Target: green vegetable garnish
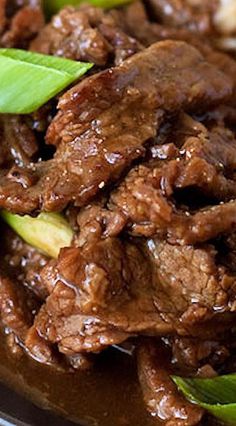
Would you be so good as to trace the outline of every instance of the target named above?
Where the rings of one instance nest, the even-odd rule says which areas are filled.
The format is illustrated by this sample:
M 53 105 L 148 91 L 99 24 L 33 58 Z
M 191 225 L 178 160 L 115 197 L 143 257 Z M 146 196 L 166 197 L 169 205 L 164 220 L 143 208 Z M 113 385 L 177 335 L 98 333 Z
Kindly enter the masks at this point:
M 73 232 L 67 220 L 61 215 L 57 213 L 41 213 L 36 219 L 26 215 L 22 216 L 12 214 L 5 210 L 0 213 L 1 216 L 16 233 L 26 242 L 39 250 L 43 253 L 50 257 L 57 258 L 61 248 L 70 246 L 73 236 Z
M 22 50 L 14 49 L 0 49 L 0 113 L 28 114 L 36 110 L 57 94 L 84 74 L 92 67 L 92 64 L 78 62 L 53 56 L 49 56 Z
M 83 2 L 85 2 L 85 0 L 53 0 L 47 1 L 49 0 L 44 0 L 44 7 L 47 15 L 49 16 L 53 14 L 53 13 L 57 13 L 60 9 L 68 5 L 75 6 L 77 6 Z M 89 0 L 87 2 L 97 7 L 100 7 L 108 9 L 110 8 L 117 7 L 124 5 L 134 0 Z
M 210 379 L 185 379 L 177 376 L 172 377 L 178 388 L 181 390 L 188 400 L 197 404 L 204 408 L 214 416 L 228 425 L 236 425 L 236 374 L 228 374 L 230 375 L 221 376 Z

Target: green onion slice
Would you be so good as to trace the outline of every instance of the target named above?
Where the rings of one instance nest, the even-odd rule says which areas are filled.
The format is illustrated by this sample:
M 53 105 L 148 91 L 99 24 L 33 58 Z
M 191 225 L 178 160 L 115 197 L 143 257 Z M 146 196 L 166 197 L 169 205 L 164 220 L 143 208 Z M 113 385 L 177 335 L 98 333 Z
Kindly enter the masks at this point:
M 0 49 L 0 113 L 29 114 L 36 110 L 61 91 L 87 72 L 93 65 L 88 63 L 83 63 L 61 58 L 36 53 L 17 49 Z
M 38 249 L 43 253 L 50 257 L 57 258 L 61 248 L 68 247 L 72 244 L 73 232 L 68 222 L 61 214 L 55 213 L 41 213 L 38 217 L 34 218 L 27 215 L 23 216 L 15 215 L 3 209 L 0 214 L 1 216 L 12 229 L 27 243 Z
M 228 425 L 236 425 L 236 374 L 230 374 L 228 375 L 221 376 L 210 379 L 190 379 L 173 376 L 172 378 L 179 389 L 181 390 L 188 400 L 201 406 L 214 416 L 223 422 Z
M 60 9 L 68 5 L 77 6 L 83 2 L 85 1 L 83 0 L 55 0 L 47 1 L 49 0 L 44 0 L 44 7 L 47 15 L 49 16 L 53 14 L 53 13 L 57 13 Z M 117 7 L 122 6 L 134 0 L 89 0 L 89 3 L 97 7 L 100 7 L 108 9 Z

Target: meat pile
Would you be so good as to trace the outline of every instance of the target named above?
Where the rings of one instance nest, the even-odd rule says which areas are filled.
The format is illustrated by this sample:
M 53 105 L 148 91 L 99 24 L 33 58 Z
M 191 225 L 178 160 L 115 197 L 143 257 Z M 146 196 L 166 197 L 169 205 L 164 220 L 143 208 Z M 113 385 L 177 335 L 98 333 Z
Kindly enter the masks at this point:
M 210 377 L 223 371 L 232 355 L 236 314 L 236 73 L 235 52 L 227 53 L 218 42 L 226 37 L 219 23 L 220 1 L 148 0 L 138 1 L 123 8 L 106 11 L 86 5 L 64 8 L 45 25 L 39 3 L 33 1 L 0 3 L 0 45 L 6 46 L 28 47 L 33 51 L 94 62 L 93 74 L 87 75 L 60 97 L 56 116 L 50 104 L 32 116 L 0 116 L 1 147 L 0 154 L 0 207 L 15 213 L 35 215 L 42 211 L 66 213 L 74 229 L 74 238 L 71 247 L 63 248 L 57 260 L 48 259 L 24 243 L 3 225 L 0 270 L 0 316 L 11 352 L 20 356 L 21 348 L 38 361 L 59 368 L 89 368 L 101 351 L 113 345 L 121 345 L 131 337 L 136 343 L 136 356 L 140 381 L 148 411 L 168 426 L 192 426 L 200 424 L 204 411 L 185 400 L 178 392 L 169 375 L 178 371 L 183 375 Z M 235 27 L 229 37 L 234 37 Z
M 6 47 L 27 48 L 30 42 L 38 33 L 43 27 L 45 22 L 43 13 L 41 9 L 41 4 L 40 0 L 0 0 L 0 47 Z

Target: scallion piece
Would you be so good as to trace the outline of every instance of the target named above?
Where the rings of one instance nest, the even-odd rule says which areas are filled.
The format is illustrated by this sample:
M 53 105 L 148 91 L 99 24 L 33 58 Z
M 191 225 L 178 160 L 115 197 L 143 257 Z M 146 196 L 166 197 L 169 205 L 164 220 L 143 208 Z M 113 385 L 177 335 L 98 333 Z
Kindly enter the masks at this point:
M 36 110 L 57 94 L 84 74 L 92 67 L 92 64 L 78 62 L 66 59 L 36 53 L 17 49 L 0 49 L 0 113 L 29 114 Z
M 73 236 L 73 232 L 68 222 L 61 214 L 55 213 L 41 213 L 38 217 L 34 218 L 26 215 L 24 216 L 15 215 L 3 209 L 0 214 L 7 224 L 28 244 L 38 249 L 43 253 L 50 257 L 57 258 L 61 248 L 70 246 Z
M 188 400 L 199 405 L 207 410 L 212 415 L 228 425 L 236 425 L 236 374 L 225 375 L 209 379 L 187 379 L 176 376 L 172 377 L 178 388 L 181 390 Z
M 55 13 L 56 13 L 62 8 L 68 5 L 75 6 L 77 6 L 83 2 L 85 0 L 55 0 L 47 1 L 49 0 L 44 0 L 44 7 L 47 15 L 49 16 Z M 122 6 L 134 0 L 89 0 L 89 3 L 97 7 L 100 7 L 108 9 L 117 7 Z

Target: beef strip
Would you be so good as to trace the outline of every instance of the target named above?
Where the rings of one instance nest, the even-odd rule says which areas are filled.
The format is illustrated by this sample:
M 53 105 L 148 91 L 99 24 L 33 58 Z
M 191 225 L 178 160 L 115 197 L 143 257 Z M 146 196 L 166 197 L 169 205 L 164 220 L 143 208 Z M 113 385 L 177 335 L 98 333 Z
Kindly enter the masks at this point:
M 221 324 L 217 330 L 220 334 L 220 328 L 224 326 L 230 318 L 228 315 L 224 316 L 224 312 L 235 312 L 235 306 L 234 300 L 235 296 L 235 275 L 229 270 L 217 263 L 216 255 L 216 251 L 214 247 L 206 244 L 198 248 L 191 246 L 174 246 L 164 241 L 149 239 L 146 243 L 146 251 L 153 269 L 153 278 L 154 282 L 157 287 L 154 294 L 154 301 L 155 307 L 162 314 L 162 318 L 167 322 L 171 322 L 175 324 L 175 328 L 179 334 L 192 335 L 202 335 L 205 339 L 209 333 L 211 337 L 217 322 Z M 235 314 L 230 314 L 232 321 Z M 205 322 L 204 332 L 204 336 L 202 326 Z
M 159 22 L 150 22 L 142 2 L 138 1 L 125 8 L 120 14 L 120 20 L 123 20 L 123 24 L 127 32 L 141 42 L 143 45 L 148 46 L 158 41 L 165 40 L 180 40 L 185 41 L 197 48 L 203 55 L 208 62 L 215 65 L 229 76 L 234 83 L 234 89 L 232 102 L 235 106 L 236 94 L 236 63 L 234 59 L 227 54 L 219 51 L 211 39 L 205 37 L 198 33 L 197 35 L 185 28 L 178 28 L 161 24 Z
M 217 244 L 219 251 L 219 257 L 221 262 L 233 271 L 236 272 L 236 232 L 234 232 L 227 235 L 222 236 L 218 242 Z
M 157 425 L 161 419 L 166 426 L 191 426 L 198 425 L 202 418 L 204 411 L 199 407 L 188 402 L 178 391 L 174 383 L 170 377 L 170 374 L 173 373 L 168 354 L 160 343 L 152 342 L 151 340 L 147 340 L 138 348 L 137 355 L 139 379 L 142 389 L 145 402 L 148 410 L 152 415 L 152 416 L 157 418 Z
M 27 354 L 40 363 L 50 365 L 57 369 L 66 368 L 67 363 L 75 368 L 83 370 L 90 368 L 93 360 L 82 355 L 67 360 L 58 356 L 57 350 L 37 333 L 35 329 L 31 327 L 33 323 L 33 318 L 38 311 L 40 306 L 40 302 L 45 300 L 52 290 L 53 286 L 53 280 L 56 273 L 53 260 L 51 261 L 46 257 L 33 248 L 26 244 L 10 230 L 4 230 L 3 237 L 4 244 L 1 247 L 1 265 L 3 270 L 7 271 L 8 277 L 4 276 L 0 280 L 0 316 L 7 334 L 7 343 L 13 353 L 19 354 L 19 347 L 25 350 Z
M 1 273 L 0 278 L 0 317 L 2 326 L 7 337 L 6 341 L 12 354 L 16 355 L 20 355 L 20 348 L 24 349 L 28 333 L 33 322 L 33 318 L 38 309 L 38 305 L 33 295 L 22 286 L 15 280 L 8 278 L 5 273 Z M 38 336 L 37 343 L 38 357 L 38 361 L 45 363 L 56 365 L 55 357 L 52 356 L 52 351 L 51 347 L 48 343 Z M 35 338 L 34 346 L 34 350 L 30 351 L 30 346 L 27 347 L 27 351 L 31 356 L 36 357 L 34 356 L 36 345 L 36 340 Z M 39 353 L 41 353 L 41 358 L 39 358 Z M 45 353 L 47 353 L 47 361 L 46 358 Z
M 31 329 L 34 318 L 40 307 L 41 301 L 46 299 L 49 291 L 45 283 L 46 279 L 43 267 L 48 263 L 48 272 L 52 264 L 47 258 L 25 243 L 9 229 L 3 227 L 2 232 L 2 242 L 0 250 L 1 260 L 0 287 L 0 319 L 4 330 L 7 336 L 7 344 L 13 354 L 22 354 L 22 350 L 39 362 L 45 364 L 51 365 L 58 369 L 63 368 L 63 361 L 58 356 L 56 349 L 42 338 L 36 331 Z
M 173 246 L 165 242 L 151 239 L 138 244 L 120 241 L 116 238 L 101 239 L 98 231 L 96 241 L 94 237 L 81 247 L 63 249 L 56 264 L 57 280 L 53 277 L 52 291 L 35 320 L 34 326 L 39 334 L 51 343 L 58 344 L 60 352 L 70 355 L 79 353 L 100 351 L 110 345 L 120 343 L 132 335 L 147 334 L 164 336 L 176 333 L 186 336 L 197 336 L 207 339 L 217 338 L 235 322 L 235 276 L 216 262 L 216 252 L 213 246 L 205 245 L 200 248 L 189 246 Z
M 202 56 L 193 48 L 184 43 L 167 41 L 156 44 L 127 60 L 121 65 L 98 74 L 84 80 L 65 94 L 59 102 L 59 112 L 48 129 L 47 141 L 58 146 L 53 160 L 34 165 L 32 169 L 22 169 L 24 186 L 12 178 L 11 172 L 0 179 L 0 205 L 15 212 L 26 213 L 41 209 L 48 211 L 62 210 L 71 200 L 78 206 L 86 204 L 108 183 L 117 180 L 133 161 L 143 156 L 145 152 L 144 144 L 155 135 L 166 114 L 175 113 L 182 108 L 202 109 L 204 99 L 204 109 L 228 97 L 231 92 L 231 83 L 226 76 L 204 61 Z
M 77 222 L 79 227 L 79 231 L 76 235 L 74 239 L 75 245 L 78 247 L 82 247 L 86 244 L 98 240 L 99 238 L 114 237 L 118 236 L 121 232 L 126 224 L 126 218 L 121 212 L 117 211 L 112 212 L 105 208 L 104 204 L 106 201 L 99 205 L 95 203 L 87 206 L 81 210 L 77 216 Z
M 7 333 L 13 333 L 21 343 L 24 339 L 27 331 L 31 323 L 33 318 L 32 309 L 31 303 L 32 301 L 26 291 L 1 273 L 0 280 L 0 314 L 1 320 L 4 326 Z
M 203 2 L 200 0 L 192 2 L 187 0 L 147 0 L 146 3 L 149 8 L 152 15 L 155 18 L 164 25 L 176 28 L 184 28 L 190 31 L 201 33 L 211 33 L 213 30 L 213 16 L 217 9 L 218 4 L 217 0 Z
M 12 231 L 5 226 L 1 226 L 1 230 L 2 240 L 0 250 L 1 265 L 0 282 L 0 317 L 4 330 L 7 335 L 7 344 L 13 354 L 19 355 L 24 349 L 32 357 L 41 363 L 45 363 L 59 368 L 60 364 L 53 348 L 43 339 L 36 333 L 31 333 L 31 328 L 34 318 L 40 307 L 41 301 L 45 299 L 48 294 L 48 291 L 40 274 L 41 269 L 49 262 L 47 258 L 25 243 Z
M 172 363 L 178 371 L 184 372 L 184 376 L 201 371 L 202 373 L 202 367 L 209 365 L 219 368 L 219 366 L 223 365 L 229 357 L 230 353 L 228 349 L 225 344 L 220 342 L 214 341 L 193 339 L 187 338 L 182 338 L 178 336 L 173 338 L 170 343 L 172 352 Z
M 94 242 L 82 248 L 72 248 L 62 252 L 57 263 L 58 281 L 38 316 L 35 323 L 37 329 L 39 333 L 53 343 L 58 343 L 61 351 L 69 355 L 82 352 L 96 352 L 110 345 L 119 343 L 125 340 L 134 332 L 152 329 L 169 332 L 171 327 L 163 321 L 153 307 L 153 302 L 150 303 L 149 288 L 151 279 L 148 265 L 139 249 L 132 245 L 122 244 L 116 239 L 108 238 L 102 241 Z
M 0 164 L 1 168 L 10 167 L 15 164 L 18 165 L 28 165 L 34 158 L 38 150 L 38 146 L 36 138 L 33 131 L 31 129 L 24 118 L 20 116 L 10 115 L 6 115 L 0 114 L 0 136 L 1 140 L 0 145 Z
M 102 9 L 84 5 L 79 8 L 67 7 L 61 10 L 58 15 L 55 15 L 50 23 L 42 29 L 38 36 L 31 44 L 31 49 L 38 52 L 46 54 L 51 54 L 64 57 L 75 60 L 81 60 L 91 62 L 99 66 L 104 66 L 114 62 L 117 65 L 121 63 L 127 58 L 137 52 L 142 48 L 140 43 L 122 31 L 109 13 L 105 13 Z
M 120 186 L 111 194 L 110 208 L 121 212 L 125 215 L 131 231 L 135 234 L 146 236 L 156 234 L 167 237 L 171 241 L 175 241 L 182 244 L 206 241 L 230 229 L 236 225 L 235 218 L 235 211 L 236 207 L 235 198 L 235 165 L 236 142 L 232 132 L 224 127 L 214 126 L 209 130 L 202 124 L 182 114 L 170 133 L 161 143 L 176 138 L 175 144 L 180 150 L 173 149 L 172 145 L 166 144 L 152 148 L 152 154 L 156 159 L 132 169 Z M 188 192 L 184 193 L 183 201 L 178 202 L 179 191 L 188 190 L 198 190 L 192 205 L 184 205 Z M 196 210 L 196 197 L 207 202 L 213 201 L 213 206 L 203 206 L 204 208 Z
M 41 4 L 39 0 L 0 0 L 0 47 L 9 47 L 26 48 L 31 40 L 33 39 L 44 25 L 44 17 L 41 8 Z
M 57 350 L 42 337 L 38 334 L 37 330 L 33 327 L 28 327 L 24 337 L 23 346 L 25 352 L 32 358 L 36 361 L 42 364 L 48 365 L 60 370 L 65 368 L 65 360 L 61 358 L 58 354 Z
M 0 252 L 2 267 L 6 270 L 9 277 L 14 281 L 17 281 L 21 285 L 32 291 L 39 300 L 45 300 L 49 293 L 48 289 L 44 283 L 42 270 L 44 266 L 49 263 L 49 259 L 32 247 L 28 245 L 12 231 L 9 228 L 1 226 L 2 240 Z M 40 273 L 42 271 L 42 277 Z

